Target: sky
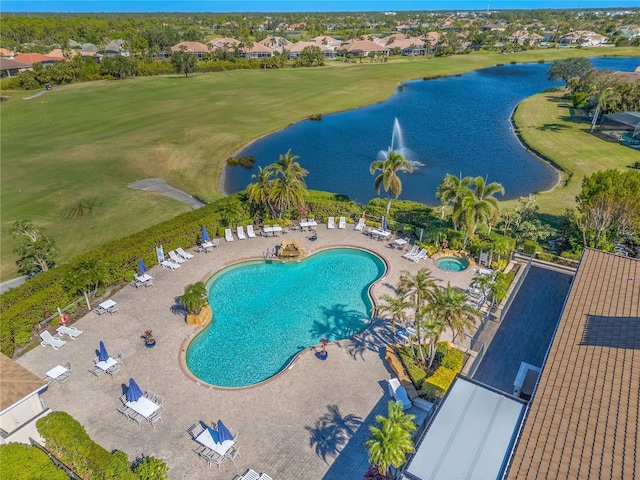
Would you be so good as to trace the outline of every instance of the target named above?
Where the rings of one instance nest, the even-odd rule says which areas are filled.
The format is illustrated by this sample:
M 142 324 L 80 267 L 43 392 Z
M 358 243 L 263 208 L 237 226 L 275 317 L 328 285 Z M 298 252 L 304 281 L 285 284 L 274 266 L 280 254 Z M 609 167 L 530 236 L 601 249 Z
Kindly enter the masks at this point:
M 330 12 L 432 10 L 540 9 L 538 8 L 553 9 L 615 8 L 617 7 L 640 8 L 640 0 L 425 0 L 421 1 L 411 0 L 349 0 L 345 1 L 327 0 L 151 0 L 83 0 L 0 0 L 0 11 L 3 15 L 8 12 L 46 12 L 69 13 L 98 12 Z

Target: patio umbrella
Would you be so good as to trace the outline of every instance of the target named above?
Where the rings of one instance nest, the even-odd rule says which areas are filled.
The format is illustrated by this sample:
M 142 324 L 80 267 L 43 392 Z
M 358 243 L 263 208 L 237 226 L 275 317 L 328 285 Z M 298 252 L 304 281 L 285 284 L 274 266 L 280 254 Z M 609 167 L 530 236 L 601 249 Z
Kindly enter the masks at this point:
M 387 230 L 387 222 L 386 217 L 382 217 L 382 230 L 385 231 Z
M 104 361 L 108 360 L 109 356 L 106 350 L 106 348 L 102 340 L 99 343 L 99 353 L 98 357 L 99 361 Z
M 141 275 L 145 273 L 147 269 L 143 259 L 140 258 L 138 261 L 138 274 Z
M 129 402 L 135 402 L 143 396 L 143 393 L 133 378 L 130 378 L 128 388 L 126 394 L 126 400 Z
M 230 432 L 220 419 L 219 421 L 218 419 L 218 439 L 219 443 L 221 443 L 227 440 L 233 440 L 233 437 Z
M 203 242 L 207 242 L 210 241 L 210 237 L 207 231 L 206 227 L 203 226 L 202 229 L 202 240 Z

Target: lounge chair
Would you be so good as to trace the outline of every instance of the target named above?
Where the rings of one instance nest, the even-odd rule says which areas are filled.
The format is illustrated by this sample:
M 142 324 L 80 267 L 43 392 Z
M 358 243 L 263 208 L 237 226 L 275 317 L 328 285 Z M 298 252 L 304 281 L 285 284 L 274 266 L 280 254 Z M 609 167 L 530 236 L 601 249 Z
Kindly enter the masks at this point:
M 254 233 L 253 225 L 247 225 L 246 229 L 247 231 L 247 236 L 250 238 L 255 238 L 256 236 L 255 231 Z
M 179 256 L 178 255 L 175 251 L 171 250 L 173 251 L 169 251 L 168 254 L 170 260 L 177 264 L 181 264 L 186 262 L 186 259 L 183 258 Z
M 329 217 L 328 216 L 327 227 L 329 229 L 334 229 L 335 227 L 335 220 L 333 216 Z
M 56 351 L 66 343 L 66 342 L 57 337 L 51 335 L 48 331 L 45 331 L 39 334 L 42 339 L 41 346 L 45 347 L 50 344 Z
M 394 400 L 402 402 L 402 406 L 403 410 L 411 408 L 412 404 L 411 400 L 409 399 L 405 388 L 401 386 L 400 381 L 396 378 L 392 378 L 388 381 L 389 383 L 389 392 L 391 396 Z
M 260 474 L 252 469 L 248 469 L 240 476 L 239 476 L 237 480 L 259 480 L 260 478 Z
M 339 218 L 338 229 L 345 229 L 346 227 L 346 220 L 344 216 L 342 216 Z
M 237 235 L 240 241 L 241 240 L 246 239 L 245 233 L 243 227 L 241 226 L 237 226 Z
M 74 339 L 83 333 L 84 332 L 79 330 L 75 327 L 68 327 L 63 325 L 63 326 L 58 327 L 56 330 L 58 334 L 63 335 L 67 335 L 72 339 Z
M 365 225 L 365 220 L 362 218 L 360 218 L 358 222 L 354 228 L 356 230 L 362 231 L 364 229 Z
M 194 255 L 187 252 L 180 247 L 176 249 L 176 253 L 186 260 L 190 259 L 194 257 Z
M 234 241 L 231 228 L 227 228 L 226 230 L 225 228 L 225 239 L 227 242 L 231 242 Z
M 419 246 L 417 245 L 413 245 L 412 249 L 401 256 L 405 257 L 403 258 L 412 259 L 410 258 L 418 254 L 419 250 Z
M 428 255 L 426 249 L 423 248 L 414 256 L 409 259 L 414 260 L 412 261 L 417 262 L 422 259 L 426 258 Z
M 273 480 L 270 476 L 264 473 L 261 473 L 259 477 L 259 480 Z
M 164 268 L 168 268 L 172 270 L 176 270 L 176 269 L 180 268 L 181 265 L 169 260 L 164 260 L 161 262 L 161 266 Z

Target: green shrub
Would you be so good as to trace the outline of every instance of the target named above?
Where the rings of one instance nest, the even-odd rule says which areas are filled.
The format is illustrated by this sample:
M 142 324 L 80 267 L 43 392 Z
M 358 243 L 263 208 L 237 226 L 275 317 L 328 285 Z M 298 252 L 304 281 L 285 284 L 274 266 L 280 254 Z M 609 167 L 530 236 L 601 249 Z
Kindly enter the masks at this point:
M 462 371 L 464 363 L 465 357 L 464 353 L 454 348 L 450 348 L 446 355 L 444 357 L 441 363 L 441 367 L 446 368 L 458 372 Z
M 427 373 L 423 365 L 418 364 L 413 357 L 410 346 L 406 347 L 402 347 L 398 349 L 397 353 L 407 372 L 412 382 L 417 389 L 420 389 L 426 377 Z M 425 358 L 428 354 L 428 351 L 423 353 L 425 353 Z M 426 350 L 426 346 L 422 348 Z
M 164 461 L 150 456 L 143 456 L 136 461 L 133 471 L 140 480 L 163 480 L 167 478 L 168 467 Z
M 537 258 L 543 261 L 552 262 L 556 261 L 557 260 L 557 256 L 551 253 L 544 252 L 540 252 L 536 254 Z
M 121 451 L 117 451 L 112 454 L 104 472 L 104 478 L 107 480 L 137 480 L 138 477 L 131 471 L 127 454 Z
M 566 251 L 561 252 L 561 257 L 564 258 L 574 260 L 579 260 L 581 255 L 582 254 L 575 253 L 571 251 L 566 250 Z
M 446 393 L 458 372 L 444 367 L 440 367 L 435 371 L 433 375 L 429 377 L 425 380 L 419 393 L 431 401 L 436 401 L 441 399 Z
M 529 255 L 533 255 L 538 251 L 540 250 L 540 246 L 534 241 L 532 241 L 528 240 L 530 241 L 525 241 L 523 245 L 523 249 L 524 253 Z
M 439 361 L 442 361 L 445 356 L 448 352 L 450 348 L 449 343 L 445 341 L 441 342 L 439 342 L 436 346 L 436 350 L 435 359 Z
M 2 478 L 20 480 L 69 480 L 67 474 L 53 463 L 45 453 L 36 447 L 17 443 L 10 443 L 5 445 L 0 445 L 0 470 Z

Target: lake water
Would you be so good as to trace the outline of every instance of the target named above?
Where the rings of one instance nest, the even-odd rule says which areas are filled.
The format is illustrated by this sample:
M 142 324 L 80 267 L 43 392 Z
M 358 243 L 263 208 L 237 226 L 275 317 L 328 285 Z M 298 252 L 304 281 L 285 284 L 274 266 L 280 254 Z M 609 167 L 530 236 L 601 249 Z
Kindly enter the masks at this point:
M 290 149 L 309 174 L 306 180 L 309 188 L 343 194 L 363 204 L 376 196 L 373 186 L 374 177 L 369 172 L 369 164 L 391 146 L 394 118 L 398 119 L 406 148 L 405 157 L 416 163 L 413 174 L 401 174 L 403 190 L 400 198 L 434 205 L 438 204 L 435 194 L 438 185 L 447 173 L 466 176 L 481 176 L 502 183 L 507 194 L 499 199 L 511 199 L 553 187 L 559 177 L 555 171 L 522 148 L 511 131 L 510 116 L 519 102 L 532 95 L 563 84 L 547 80 L 550 64 L 530 63 L 492 67 L 452 77 L 404 82 L 401 89 L 383 102 L 354 110 L 327 115 L 320 121 L 305 120 L 255 142 L 238 154 L 255 156 L 256 161 L 252 170 L 239 167 L 226 168 L 224 188 L 229 194 L 245 189 L 258 167 L 271 164 Z M 624 70 L 631 71 L 640 65 L 640 57 L 621 58 L 591 58 L 592 64 L 599 69 Z M 380 196 L 387 197 L 383 189 Z

